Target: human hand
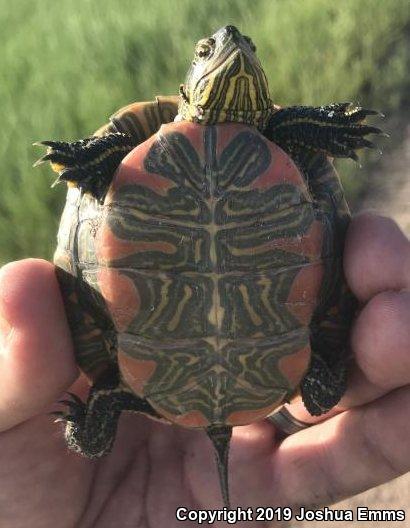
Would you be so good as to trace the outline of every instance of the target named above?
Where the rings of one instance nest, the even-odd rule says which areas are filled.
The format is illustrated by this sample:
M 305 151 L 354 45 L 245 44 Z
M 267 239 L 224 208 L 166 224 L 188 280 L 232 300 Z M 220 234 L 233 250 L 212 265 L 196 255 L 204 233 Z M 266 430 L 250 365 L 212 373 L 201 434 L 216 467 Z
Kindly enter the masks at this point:
M 220 493 L 211 444 L 203 432 L 185 430 L 155 422 L 142 416 L 123 414 L 113 452 L 102 459 L 90 461 L 68 451 L 61 432 L 48 412 L 56 409 L 54 402 L 69 388 L 85 398 L 87 383 L 81 378 L 74 382 L 77 375 L 72 346 L 53 266 L 45 261 L 26 260 L 4 266 L 0 278 L 0 310 L 2 320 L 0 411 L 0 528 L 57 528 L 156 527 L 199 526 L 175 520 L 175 511 L 180 505 L 190 509 L 222 508 Z M 353 220 L 346 241 L 345 270 L 349 284 L 363 305 L 352 331 L 352 346 L 355 357 L 351 370 L 348 392 L 336 410 L 331 411 L 322 422 L 287 438 L 280 445 L 275 440 L 275 428 L 267 421 L 234 429 L 230 459 L 230 485 L 232 506 L 317 506 L 330 504 L 396 477 L 410 469 L 410 421 L 405 419 L 410 413 L 410 244 L 391 220 L 366 215 Z M 299 402 L 288 407 L 297 418 L 314 423 L 318 420 L 306 415 Z M 248 522 L 241 525 L 262 527 L 269 524 Z

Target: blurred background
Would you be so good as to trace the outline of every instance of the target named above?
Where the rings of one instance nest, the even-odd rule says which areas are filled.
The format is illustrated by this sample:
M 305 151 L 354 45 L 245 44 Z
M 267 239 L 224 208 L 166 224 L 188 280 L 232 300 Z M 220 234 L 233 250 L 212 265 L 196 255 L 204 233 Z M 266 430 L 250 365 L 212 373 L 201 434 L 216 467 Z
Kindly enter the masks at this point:
M 136 100 L 152 100 L 156 94 L 176 94 L 192 57 L 194 42 L 225 24 L 233 24 L 253 39 L 268 76 L 273 100 L 280 105 L 302 104 L 317 105 L 338 101 L 354 101 L 383 112 L 387 118 L 371 120 L 391 134 L 391 138 L 376 140 L 385 155 L 374 152 L 361 154 L 362 169 L 352 161 L 340 161 L 338 165 L 352 209 L 357 210 L 364 204 L 385 207 L 388 199 L 399 199 L 399 208 L 410 204 L 410 192 L 402 189 L 404 180 L 408 182 L 409 140 L 408 134 L 410 83 L 410 5 L 408 0 L 347 0 L 340 2 L 325 0 L 237 0 L 228 1 L 158 0 L 149 3 L 138 0 L 43 0 L 39 2 L 0 0 L 0 31 L 2 36 L 0 63 L 0 157 L 2 170 L 0 200 L 0 263 L 27 256 L 52 257 L 59 215 L 63 205 L 65 190 L 62 185 L 50 190 L 53 175 L 50 168 L 32 169 L 32 164 L 43 150 L 31 143 L 44 139 L 77 139 L 88 135 L 105 122 L 116 109 Z
M 51 258 L 54 248 L 59 215 L 63 206 L 65 193 L 63 186 L 49 189 L 54 176 L 49 168 L 32 169 L 32 164 L 42 151 L 31 143 L 44 139 L 77 139 L 88 135 L 105 122 L 116 109 L 136 100 L 152 100 L 156 94 L 176 94 L 192 57 L 194 42 L 224 25 L 233 24 L 253 38 L 269 79 L 273 102 L 283 106 L 295 104 L 318 105 L 339 101 L 360 102 L 362 106 L 381 110 L 387 118 L 373 120 L 392 136 L 388 139 L 381 138 L 376 141 L 384 153 L 368 152 L 361 154 L 362 169 L 352 161 L 337 162 L 353 211 L 370 206 L 396 218 L 404 228 L 410 229 L 410 100 L 410 5 L 408 0 L 345 0 L 341 2 L 326 0 L 236 0 L 229 1 L 155 0 L 148 4 L 145 0 L 42 0 L 38 2 L 0 0 L 0 25 L 1 43 L 0 66 L 0 155 L 2 171 L 0 193 L 0 263 L 29 256 Z M 377 507 L 409 507 L 410 479 L 404 477 L 399 482 L 355 499 L 357 503 Z

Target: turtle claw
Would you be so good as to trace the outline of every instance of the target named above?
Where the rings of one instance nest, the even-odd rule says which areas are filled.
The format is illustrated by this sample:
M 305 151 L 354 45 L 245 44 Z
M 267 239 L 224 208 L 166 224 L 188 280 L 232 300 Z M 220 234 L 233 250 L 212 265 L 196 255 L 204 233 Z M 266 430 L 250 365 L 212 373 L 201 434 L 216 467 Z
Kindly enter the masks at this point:
M 85 406 L 85 404 L 77 397 L 70 400 L 66 399 L 57 402 L 61 404 L 67 406 L 70 410 L 75 409 L 79 409 L 83 410 Z M 71 393 L 70 396 L 72 396 Z
M 66 394 L 68 394 L 74 401 L 80 405 L 84 405 L 84 404 L 80 397 L 78 396 L 74 393 L 67 391 Z
M 66 142 L 58 141 L 45 140 L 43 141 L 36 141 L 32 143 L 32 146 L 37 146 L 44 147 L 44 146 L 52 148 L 60 148 L 67 144 Z
M 93 136 L 73 142 L 53 141 L 48 140 L 36 142 L 36 145 L 44 146 L 48 149 L 45 155 L 36 162 L 34 166 L 40 165 L 49 160 L 53 169 L 59 176 L 52 186 L 63 181 L 73 184 L 85 192 L 90 194 L 102 203 L 115 172 L 122 159 L 139 143 L 132 136 L 120 133 L 111 133 L 100 137 Z
M 63 423 L 65 424 L 69 422 L 73 422 L 74 421 L 74 417 L 70 415 L 66 415 L 63 413 L 49 413 L 57 416 L 54 421 L 54 423 Z M 56 415 L 59 414 L 58 416 Z
M 368 140 L 363 139 L 361 143 L 361 146 L 366 148 L 373 149 L 377 149 L 377 146 L 372 142 Z
M 379 111 L 375 110 L 362 108 L 360 111 L 367 116 L 370 115 L 375 115 L 379 117 L 385 117 L 385 115 Z
M 61 422 L 61 421 L 65 421 L 64 417 L 64 413 L 61 411 L 52 411 L 47 414 L 50 416 L 54 416 L 55 418 L 54 423 Z
M 54 188 L 55 187 L 63 181 L 60 176 L 58 176 L 55 181 L 51 184 L 50 188 Z
M 77 167 L 80 162 L 81 164 L 81 154 L 86 147 L 95 137 L 91 137 L 83 140 L 72 142 L 56 141 L 46 140 L 33 143 L 33 145 L 38 146 L 47 147 L 47 152 L 34 163 L 33 167 L 36 167 L 48 161 L 50 161 L 54 171 L 59 173 L 60 177 L 65 168 Z
M 69 422 L 74 422 L 75 420 L 75 416 L 68 414 L 65 413 L 61 411 L 53 411 L 48 414 L 55 417 L 54 422 L 55 423 L 63 423 L 65 424 Z
M 70 400 L 59 400 L 58 402 L 59 404 L 69 406 L 69 407 L 73 405 L 76 405 L 76 403 Z
M 79 169 L 74 169 L 66 168 L 61 171 L 57 180 L 57 184 L 63 181 L 76 183 L 80 180 L 81 176 L 79 176 Z
M 364 135 L 371 134 L 384 135 L 384 133 L 380 128 L 372 126 L 361 124 L 355 126 L 357 126 L 357 128 L 350 129 L 349 132 L 353 135 L 359 135 L 363 136 Z
M 43 164 L 47 162 L 48 161 L 53 161 L 54 154 L 51 153 L 47 153 L 36 161 L 33 165 L 33 169 L 34 168 Z
M 49 147 L 53 149 L 64 150 L 70 150 L 69 146 L 70 147 L 71 143 L 67 142 L 61 141 L 43 140 L 45 141 L 41 141 L 35 142 L 32 144 L 35 146 L 44 146 Z
M 345 102 L 341 108 L 340 108 L 346 117 L 352 117 L 356 121 L 361 121 L 365 120 L 367 116 L 375 115 L 373 116 L 385 117 L 382 113 L 377 110 L 370 109 L 366 108 L 362 108 L 359 103 L 350 103 L 345 106 Z
M 267 138 L 273 141 L 297 159 L 302 160 L 313 152 L 320 151 L 331 158 L 350 158 L 358 162 L 358 157 L 355 151 L 362 148 L 378 148 L 365 137 L 371 134 L 388 137 L 380 128 L 367 124 L 366 117 L 372 115 L 381 115 L 378 111 L 360 107 L 359 103 L 347 102 L 342 102 L 319 107 L 312 107 L 298 106 L 279 109 L 271 117 L 264 133 Z M 302 144 L 299 138 L 304 138 Z
M 70 422 L 78 424 L 83 422 L 85 414 L 86 407 L 82 400 L 76 395 L 70 392 L 66 392 L 71 399 L 63 399 L 58 401 L 58 403 L 67 407 L 66 411 L 54 411 L 49 414 L 56 416 L 55 423 L 62 422 L 66 423 Z
M 35 161 L 35 163 L 33 163 L 32 167 L 34 168 L 39 166 L 46 162 L 47 160 L 44 159 L 44 156 Z

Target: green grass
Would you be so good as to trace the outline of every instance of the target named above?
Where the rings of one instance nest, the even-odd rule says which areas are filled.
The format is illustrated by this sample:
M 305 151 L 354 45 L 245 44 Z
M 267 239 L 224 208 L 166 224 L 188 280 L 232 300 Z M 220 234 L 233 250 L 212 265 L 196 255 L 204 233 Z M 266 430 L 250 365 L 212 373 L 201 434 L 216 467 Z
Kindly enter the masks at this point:
M 0 30 L 1 34 L 0 85 L 0 154 L 3 170 L 0 197 L 0 262 L 31 255 L 50 258 L 55 242 L 55 234 L 65 192 L 63 188 L 49 189 L 52 176 L 50 169 L 35 170 L 30 167 L 40 152 L 30 145 L 37 140 L 54 138 L 73 139 L 87 135 L 103 123 L 114 110 L 134 100 L 150 100 L 157 94 L 174 94 L 183 80 L 190 61 L 194 42 L 225 24 L 234 24 L 253 38 L 269 78 L 273 100 L 279 104 L 319 104 L 342 100 L 360 101 L 363 105 L 380 109 L 390 115 L 399 115 L 410 87 L 406 79 L 409 62 L 408 36 L 410 24 L 410 13 L 407 0 L 347 0 L 340 2 L 325 0 L 239 0 L 235 1 L 157 0 L 150 5 L 140 0 L 42 0 L 38 2 L 0 0 Z M 341 168 L 349 195 L 353 200 L 367 180 L 355 165 L 344 162 Z

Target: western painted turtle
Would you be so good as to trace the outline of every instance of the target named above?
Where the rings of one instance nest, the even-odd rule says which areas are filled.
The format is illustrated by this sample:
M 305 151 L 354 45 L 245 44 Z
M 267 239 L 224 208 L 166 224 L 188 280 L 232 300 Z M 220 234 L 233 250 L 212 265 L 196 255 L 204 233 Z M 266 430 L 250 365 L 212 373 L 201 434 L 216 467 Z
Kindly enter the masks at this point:
M 89 138 L 74 142 L 44 141 L 49 150 L 38 162 L 50 161 L 60 180 L 70 184 L 60 227 L 55 262 L 75 346 L 77 362 L 92 384 L 86 404 L 74 395 L 61 415 L 69 448 L 89 457 L 98 457 L 111 451 L 121 411 L 136 411 L 183 427 L 204 429 L 214 444 L 224 501 L 229 505 L 227 467 L 232 427 L 265 419 L 299 389 L 308 412 L 318 416 L 337 404 L 346 386 L 346 343 L 355 303 L 343 279 L 341 259 L 349 214 L 342 187 L 328 156 L 357 158 L 356 149 L 375 146 L 365 137 L 381 130 L 363 123 L 368 115 L 378 113 L 347 102 L 318 107 L 299 106 L 280 108 L 272 104 L 265 75 L 252 41 L 232 26 L 226 26 L 196 45 L 194 58 L 179 96 L 159 97 L 153 102 L 135 103 L 117 112 L 108 123 Z

